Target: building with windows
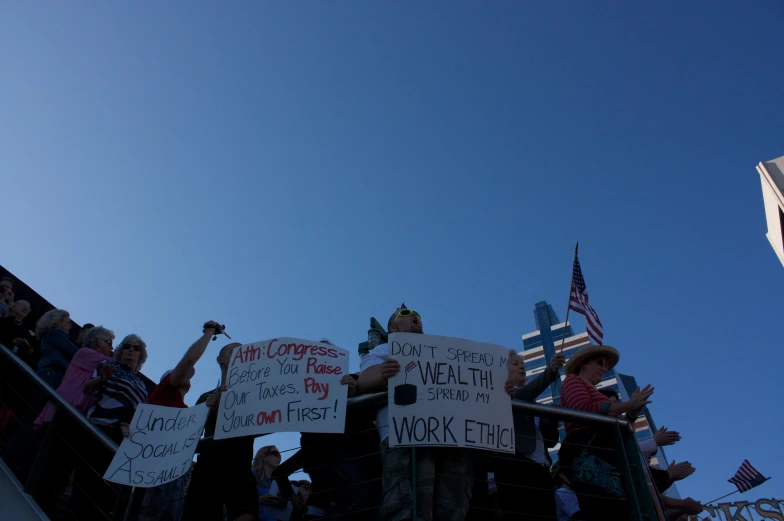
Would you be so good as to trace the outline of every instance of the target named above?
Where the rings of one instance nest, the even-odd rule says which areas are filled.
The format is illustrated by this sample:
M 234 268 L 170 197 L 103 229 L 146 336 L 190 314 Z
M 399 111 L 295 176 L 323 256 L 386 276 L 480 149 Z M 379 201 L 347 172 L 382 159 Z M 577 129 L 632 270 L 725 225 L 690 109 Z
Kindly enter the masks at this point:
M 587 332 L 575 334 L 570 324 L 560 322 L 552 306 L 544 301 L 535 304 L 534 311 L 536 330 L 522 336 L 524 350 L 520 353 L 524 361 L 527 379 L 531 380 L 543 372 L 556 352 L 560 351 L 562 345 L 566 360 L 580 349 L 590 344 Z M 637 387 L 634 377 L 618 373 L 615 368 L 606 373 L 597 388 L 609 387 L 619 392 L 623 400 L 627 400 Z M 640 441 L 652 438 L 656 428 L 648 408 L 635 423 L 636 438 Z M 565 377 L 562 370 L 560 379 L 555 382 L 536 400 L 540 403 L 547 404 L 559 399 L 561 382 Z M 661 447 L 657 454 L 651 461 L 652 465 L 665 469 L 669 463 Z M 672 497 L 680 497 L 674 485 L 666 493 Z M 551 450 L 552 460 L 556 461 L 559 444 Z M 561 425 L 560 436 L 562 441 L 565 435 Z
M 784 156 L 767 162 L 759 163 L 757 170 L 760 176 L 768 231 L 766 236 L 783 266 L 784 264 Z

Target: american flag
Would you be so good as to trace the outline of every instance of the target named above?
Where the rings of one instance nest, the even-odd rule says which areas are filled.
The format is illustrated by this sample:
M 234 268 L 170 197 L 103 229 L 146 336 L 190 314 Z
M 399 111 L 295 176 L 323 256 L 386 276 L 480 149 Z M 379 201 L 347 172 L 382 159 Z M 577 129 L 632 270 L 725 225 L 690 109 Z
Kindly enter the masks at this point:
M 586 318 L 586 327 L 588 335 L 599 345 L 602 345 L 603 335 L 603 327 L 598 315 L 590 305 L 585 283 L 580 266 L 576 250 L 575 255 L 573 269 L 573 278 L 570 296 L 569 309 L 584 315 Z
M 750 464 L 748 460 L 744 460 L 744 461 L 734 476 L 727 481 L 734 484 L 741 493 L 749 490 L 765 482 L 768 478 L 766 478 Z

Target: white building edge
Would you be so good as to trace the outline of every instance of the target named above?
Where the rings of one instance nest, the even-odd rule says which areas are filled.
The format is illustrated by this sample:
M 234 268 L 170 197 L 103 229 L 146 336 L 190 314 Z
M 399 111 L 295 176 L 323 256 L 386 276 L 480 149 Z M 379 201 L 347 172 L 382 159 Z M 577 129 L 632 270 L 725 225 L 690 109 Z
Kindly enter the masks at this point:
M 760 175 L 767 223 L 768 231 L 766 235 L 770 243 L 783 266 L 784 266 L 784 156 L 775 159 L 757 164 L 757 170 Z

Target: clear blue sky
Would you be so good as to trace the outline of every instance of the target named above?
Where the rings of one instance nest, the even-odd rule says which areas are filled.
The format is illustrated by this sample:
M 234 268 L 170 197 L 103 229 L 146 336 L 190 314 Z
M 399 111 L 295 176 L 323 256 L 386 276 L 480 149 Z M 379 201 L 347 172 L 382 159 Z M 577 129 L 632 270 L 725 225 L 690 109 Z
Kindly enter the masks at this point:
M 606 342 L 621 349 L 620 370 L 656 387 L 652 410 L 659 424 L 679 430 L 685 438 L 667 453 L 672 460 L 691 460 L 698 472 L 680 485 L 681 493 L 706 501 L 733 489 L 727 481 L 745 457 L 773 480 L 744 497 L 781 496 L 784 489 L 781 404 L 783 269 L 767 242 L 757 162 L 784 155 L 782 2 L 662 2 L 628 5 L 606 2 L 232 2 L 171 2 L 155 4 L 4 2 L 0 8 L 0 173 L 4 224 L 1 263 L 78 321 L 110 326 L 119 337 L 135 331 L 148 342 L 150 356 L 144 372 L 155 378 L 174 365 L 208 318 L 223 321 L 234 338 L 245 343 L 282 335 L 329 339 L 355 353 L 371 315 L 385 319 L 402 300 L 422 313 L 426 332 L 522 347 L 520 335 L 533 329 L 533 303 L 547 299 L 564 318 L 574 243 L 578 239 L 588 290 L 605 326 Z M 217 381 L 216 342 L 198 368 L 190 401 Z M 275 436 L 280 449 L 294 446 L 298 436 Z

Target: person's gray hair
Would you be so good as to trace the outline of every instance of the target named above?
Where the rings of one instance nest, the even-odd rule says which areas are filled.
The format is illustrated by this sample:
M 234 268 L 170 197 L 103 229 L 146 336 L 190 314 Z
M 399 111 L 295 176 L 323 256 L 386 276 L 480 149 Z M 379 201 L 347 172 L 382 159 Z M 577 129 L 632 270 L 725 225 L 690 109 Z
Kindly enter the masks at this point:
M 146 343 L 136 334 L 130 334 L 125 337 L 122 340 L 114 351 L 113 355 L 113 359 L 118 362 L 121 360 L 122 346 L 129 341 L 135 341 L 139 343 L 141 347 L 139 362 L 135 372 L 139 372 L 144 362 L 146 361 L 147 357 Z
M 89 329 L 85 332 L 82 339 L 83 347 L 94 348 L 100 340 L 106 340 L 113 341 L 115 337 L 114 332 L 102 326 L 98 326 Z
M 62 321 L 65 317 L 70 315 L 68 311 L 60 309 L 52 309 L 44 314 L 36 323 L 35 334 L 38 339 L 40 339 L 47 333 L 56 328 L 57 324 Z
M 519 356 L 521 356 L 518 352 L 513 349 L 509 349 L 508 352 L 508 357 L 515 356 L 521 357 Z

